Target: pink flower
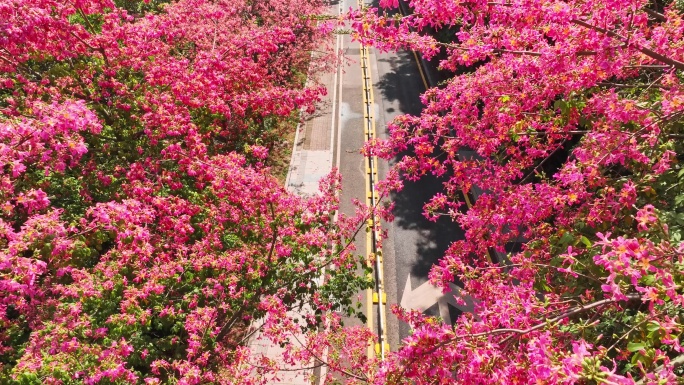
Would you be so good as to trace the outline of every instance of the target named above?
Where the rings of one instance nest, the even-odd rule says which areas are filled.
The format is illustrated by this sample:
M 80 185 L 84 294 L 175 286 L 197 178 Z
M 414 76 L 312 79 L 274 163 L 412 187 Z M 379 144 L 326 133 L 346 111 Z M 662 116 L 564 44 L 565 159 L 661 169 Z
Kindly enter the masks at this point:
M 267 159 L 269 151 L 267 147 L 257 145 L 253 145 L 249 147 L 250 149 L 251 154 L 258 159 L 263 160 Z
M 654 206 L 650 204 L 648 204 L 638 211 L 636 215 L 636 219 L 638 223 L 638 229 L 642 231 L 646 231 L 650 228 L 652 224 L 657 222 L 658 218 L 656 214 Z

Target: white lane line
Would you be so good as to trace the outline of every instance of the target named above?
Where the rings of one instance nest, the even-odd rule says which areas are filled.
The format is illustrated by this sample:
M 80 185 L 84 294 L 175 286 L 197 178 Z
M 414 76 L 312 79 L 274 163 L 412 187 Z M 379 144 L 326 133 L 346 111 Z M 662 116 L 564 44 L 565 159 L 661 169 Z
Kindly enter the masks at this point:
M 337 118 L 338 123 L 337 127 L 337 137 L 336 156 L 335 165 L 339 173 L 340 165 L 341 141 L 342 121 L 341 114 L 342 112 L 340 107 L 337 117 L 333 116 L 333 119 Z M 340 61 L 338 68 L 339 74 L 339 79 L 338 102 L 341 107 L 342 104 L 343 77 L 344 68 L 343 67 L 343 61 Z M 340 42 L 340 49 L 343 50 L 343 40 L 341 35 L 338 35 L 338 42 Z M 338 15 L 341 15 L 343 7 L 343 2 L 339 2 Z
M 339 65 L 337 65 L 336 71 L 334 75 L 333 88 L 333 94 L 331 99 L 332 103 L 331 121 L 330 146 L 330 162 L 331 168 L 333 164 L 333 158 L 332 160 L 334 146 L 335 134 L 336 119 L 337 105 L 337 97 L 338 79 Z M 336 33 L 335 55 L 339 54 L 340 50 L 340 35 Z M 338 9 L 338 17 L 339 15 L 339 7 Z
M 339 110 L 337 110 L 338 102 L 341 102 L 341 91 L 342 87 L 341 68 L 342 60 L 337 65 L 336 71 L 334 76 L 331 119 L 330 158 L 330 165 L 333 166 L 333 157 L 335 141 L 335 134 L 336 120 L 337 122 L 337 152 L 334 166 L 339 174 L 340 150 L 340 137 L 341 125 L 340 120 L 337 115 L 341 112 L 341 106 Z M 318 381 L 319 385 L 323 384 L 324 380 L 327 376 L 327 366 L 322 364 Z M 341 46 L 341 34 L 336 34 L 336 42 L 335 55 L 339 54 Z M 340 3 L 337 10 L 337 16 L 340 17 L 342 10 L 342 4 Z M 323 353 L 323 360 L 327 361 L 328 355 L 328 351 L 326 348 Z M 334 221 L 337 222 L 339 211 L 339 207 L 334 216 Z M 324 275 L 325 268 L 322 268 L 321 277 Z M 339 95 L 338 92 L 338 72 L 339 76 Z M 338 198 L 341 193 L 338 192 Z

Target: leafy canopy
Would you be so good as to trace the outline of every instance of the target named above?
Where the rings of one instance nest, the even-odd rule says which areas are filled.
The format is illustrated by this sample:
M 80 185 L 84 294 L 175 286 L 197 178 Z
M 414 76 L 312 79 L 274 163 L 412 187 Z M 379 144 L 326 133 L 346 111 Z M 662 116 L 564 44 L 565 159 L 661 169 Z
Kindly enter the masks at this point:
M 357 39 L 382 49 L 415 49 L 428 58 L 441 51 L 447 56 L 439 65 L 460 74 L 422 95 L 425 108 L 419 116 L 400 116 L 389 126 L 391 138 L 367 144 L 367 152 L 390 158 L 409 149 L 412 154 L 401 157 L 385 185 L 400 190 L 403 179 L 416 180 L 429 173 L 442 177 L 445 189 L 424 205 L 424 215 L 431 220 L 446 214 L 465 230 L 465 240 L 454 242 L 431 274 L 432 281 L 445 287 L 458 278 L 475 304 L 475 312 L 463 316 L 452 326 L 397 308 L 398 316 L 412 325 L 414 333 L 383 367 L 381 383 L 453 384 L 605 383 L 609 384 L 676 383 L 683 373 L 682 331 L 684 320 L 684 247 L 682 240 L 684 197 L 681 161 L 684 123 L 684 22 L 681 2 L 634 0 L 595 1 L 517 0 L 504 1 L 408 0 L 412 15 L 390 17 L 382 8 L 398 8 L 398 1 L 383 0 L 379 6 L 350 14 Z M 462 210 L 462 192 L 479 191 L 472 209 Z M 429 31 L 448 29 L 438 40 Z

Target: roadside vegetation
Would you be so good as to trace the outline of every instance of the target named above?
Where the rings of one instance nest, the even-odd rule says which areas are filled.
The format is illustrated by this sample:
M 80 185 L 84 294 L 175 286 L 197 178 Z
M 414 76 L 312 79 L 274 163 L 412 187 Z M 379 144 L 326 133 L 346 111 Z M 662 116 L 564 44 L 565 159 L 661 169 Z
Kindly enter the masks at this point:
M 320 195 L 306 199 L 290 194 L 282 187 L 292 132 L 304 110 L 311 112 L 325 89 L 306 79 L 310 67 L 325 68 L 329 56 L 311 56 L 336 27 L 321 16 L 326 5 L 320 0 L 4 0 L 0 8 L 0 384 L 269 384 L 283 365 L 327 366 L 327 381 L 360 384 L 679 384 L 684 376 L 684 165 L 684 4 L 679 0 L 512 0 L 498 1 L 410 0 L 411 15 L 386 17 L 383 9 L 398 8 L 399 0 L 381 0 L 376 7 L 348 13 L 354 38 L 382 50 L 413 49 L 428 58 L 441 54 L 441 67 L 457 75 L 423 95 L 425 108 L 419 116 L 402 116 L 390 124 L 391 138 L 366 144 L 364 152 L 388 158 L 407 153 L 380 185 L 386 194 L 401 189 L 402 181 L 433 174 L 443 179 L 444 190 L 423 205 L 426 218 L 449 217 L 466 232 L 465 239 L 453 243 L 430 275 L 433 283 L 446 287 L 457 279 L 476 307 L 452 324 L 395 306 L 393 312 L 412 327 L 413 333 L 384 362 L 365 355 L 375 338 L 368 328 L 342 326 L 342 316 L 360 316 L 353 297 L 371 284 L 365 259 L 353 253 L 352 240 L 367 221 L 368 208 L 359 207 L 356 217 L 334 219 L 338 206 L 339 176 L 333 174 L 321 181 Z M 277 362 L 248 349 L 258 319 L 263 337 L 287 349 Z M 472 208 L 465 210 L 462 193 L 482 188 Z M 310 308 L 301 320 L 291 313 Z M 463 158 L 463 150 L 475 151 L 476 157 Z M 299 344 L 290 344 L 291 336 L 303 336 Z M 389 204 L 374 214 L 386 216 Z
M 383 50 L 414 49 L 429 58 L 441 53 L 440 67 L 458 74 L 439 88 L 430 89 L 422 96 L 426 107 L 419 116 L 402 116 L 390 124 L 391 139 L 368 144 L 365 151 L 389 158 L 410 149 L 390 174 L 387 186 L 397 190 L 405 179 L 416 180 L 429 173 L 442 177 L 445 189 L 423 206 L 426 218 L 449 217 L 466 232 L 465 240 L 453 243 L 431 274 L 433 283 L 446 287 L 457 279 L 475 302 L 475 311 L 450 325 L 396 307 L 395 313 L 413 327 L 414 333 L 383 367 L 382 383 L 409 384 L 527 384 L 531 383 L 630 384 L 676 384 L 683 378 L 682 326 L 684 322 L 684 245 L 681 240 L 684 222 L 684 85 L 684 8 L 680 1 L 463 1 L 441 0 L 406 1 L 413 13 L 407 16 L 388 16 L 382 11 L 399 7 L 398 0 L 383 0 L 379 9 L 370 8 L 350 16 L 359 40 Z M 461 191 L 471 191 L 475 185 L 483 190 L 471 209 L 465 211 Z M 462 150 L 472 150 L 478 155 L 464 158 Z
M 328 35 L 312 16 L 322 11 L 320 1 L 89 0 L 85 1 L 0 1 L 0 290 L 0 384 L 268 383 L 279 365 L 251 355 L 246 346 L 254 321 L 264 323 L 262 335 L 278 344 L 294 332 L 326 332 L 331 310 L 356 314 L 349 298 L 369 282 L 352 274 L 361 261 L 350 252 L 348 240 L 358 226 L 332 224 L 339 181 L 334 175 L 321 183 L 321 196 L 304 200 L 285 191 L 268 166 L 283 174 L 282 158 L 284 137 L 295 128 L 299 110 L 312 109 L 324 89 L 303 83 L 311 60 L 310 52 Z M 308 304 L 311 315 L 297 324 L 287 312 Z M 292 360 L 309 363 L 311 359 L 292 350 Z

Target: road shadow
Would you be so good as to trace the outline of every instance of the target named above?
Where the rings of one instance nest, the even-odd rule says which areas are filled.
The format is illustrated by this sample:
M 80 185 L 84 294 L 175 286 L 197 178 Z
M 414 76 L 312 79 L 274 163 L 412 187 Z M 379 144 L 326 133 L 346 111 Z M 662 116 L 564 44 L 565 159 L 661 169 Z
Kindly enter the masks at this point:
M 406 230 L 415 232 L 417 236 L 410 241 L 415 242 L 416 255 L 415 261 L 409 272 L 413 280 L 412 286 L 416 286 L 427 280 L 430 270 L 444 255 L 449 246 L 455 241 L 464 239 L 464 233 L 460 227 L 447 216 L 440 217 L 434 222 L 427 220 L 423 214 L 423 205 L 437 193 L 443 191 L 442 186 L 444 180 L 428 175 L 415 182 L 405 180 L 403 191 L 391 195 L 391 199 L 395 204 L 394 216 L 396 225 Z M 410 249 L 409 245 L 405 248 Z
M 464 233 L 459 226 L 448 217 L 441 217 L 435 222 L 429 221 L 423 214 L 423 206 L 437 193 L 443 191 L 443 183 L 448 179 L 448 175 L 439 178 L 432 175 L 426 175 L 414 182 L 405 180 L 403 190 L 390 196 L 394 204 L 393 243 L 396 277 L 397 302 L 401 302 L 403 296 L 411 294 L 404 291 L 407 286 L 414 290 L 427 281 L 430 271 L 443 257 L 447 249 L 453 242 L 464 238 Z M 425 91 L 425 85 L 414 53 L 410 51 L 400 51 L 395 53 L 385 54 L 376 53 L 378 68 L 381 74 L 374 82 L 377 102 L 382 97 L 386 103 L 379 103 L 387 119 L 395 115 L 407 114 L 418 116 L 424 108 L 419 96 Z M 397 323 L 399 337 L 403 339 L 410 335 L 410 328 L 405 322 Z M 448 316 L 452 322 L 461 314 L 460 310 L 448 304 Z M 389 161 L 390 167 L 394 166 L 405 156 L 412 156 L 412 151 L 405 151 Z M 424 311 L 425 315 L 440 316 L 438 305 L 434 304 Z M 432 71 L 439 72 L 436 68 L 439 59 L 435 57 L 429 64 L 433 66 Z M 378 130 L 386 130 L 386 127 L 377 126 Z M 388 17 L 399 11 L 388 12 Z M 410 285 L 406 285 L 410 275 Z M 443 77 L 448 75 L 439 74 Z
M 409 273 L 412 278 L 412 286 L 425 282 L 431 269 L 444 255 L 450 244 L 457 240 L 464 239 L 464 232 L 450 217 L 442 216 L 435 222 L 427 220 L 423 214 L 423 205 L 437 193 L 443 191 L 443 183 L 449 178 L 448 174 L 440 178 L 428 174 L 415 182 L 406 180 L 402 191 L 390 197 L 395 204 L 395 226 L 415 236 L 400 237 L 395 244 L 397 254 L 401 253 L 400 249 L 411 250 L 415 248 L 417 256 L 404 256 L 415 261 L 404 274 Z M 403 50 L 391 55 L 379 55 L 378 62 L 387 63 L 391 69 L 378 79 L 375 84 L 387 102 L 396 102 L 399 110 L 387 109 L 388 113 L 419 115 L 424 107 L 419 97 L 425 90 L 425 79 L 419 70 L 416 55 L 410 51 Z M 436 69 L 443 55 L 439 55 L 430 61 L 423 61 L 427 71 L 431 71 L 431 77 L 440 82 L 450 78 L 454 74 Z M 410 150 L 399 154 L 390 161 L 390 166 L 397 164 L 403 157 L 413 155 Z M 385 10 L 385 14 L 390 17 L 400 14 L 399 9 Z M 398 271 L 398 283 L 401 284 L 402 272 Z M 378 7 L 377 0 L 371 3 Z M 408 244 L 415 241 L 415 246 Z
M 389 102 L 398 102 L 399 106 L 399 112 L 389 108 L 386 112 L 416 115 L 420 114 L 423 107 L 419 97 L 421 93 L 425 90 L 422 79 L 417 71 L 417 66 L 412 52 L 404 51 L 400 51 L 393 55 L 384 55 L 378 59 L 378 62 L 387 63 L 392 71 L 386 73 L 375 82 L 375 85 L 381 92 L 383 99 Z
M 442 257 L 451 243 L 465 237 L 460 227 L 448 217 L 441 217 L 435 222 L 427 220 L 423 214 L 423 205 L 437 193 L 443 191 L 443 183 L 447 180 L 448 175 L 439 178 L 432 175 L 426 175 L 414 182 L 406 180 L 402 191 L 390 196 L 395 205 L 395 224 L 400 231 L 395 242 L 395 252 L 398 258 L 398 270 L 406 270 L 399 266 L 400 260 L 414 261 L 406 272 L 398 271 L 398 285 L 402 284 L 403 275 L 411 274 L 412 287 L 426 281 L 430 270 Z M 386 112 L 401 114 L 419 115 L 424 107 L 420 100 L 420 95 L 425 89 L 413 52 L 401 51 L 395 54 L 379 56 L 378 61 L 387 63 L 391 70 L 382 75 L 374 84 L 382 94 L 382 98 L 397 105 L 399 110 Z M 390 161 L 390 166 L 397 164 L 403 157 L 412 155 L 411 150 L 399 154 Z M 402 255 L 404 250 L 416 250 L 416 256 Z

